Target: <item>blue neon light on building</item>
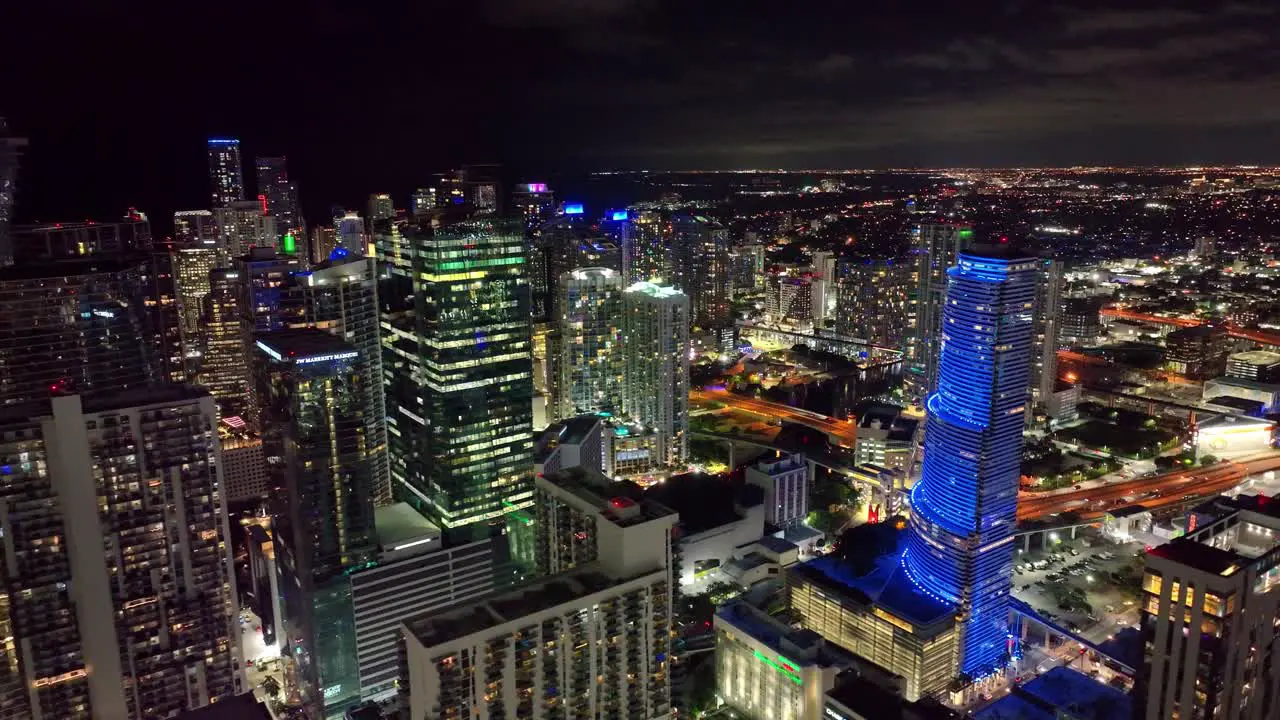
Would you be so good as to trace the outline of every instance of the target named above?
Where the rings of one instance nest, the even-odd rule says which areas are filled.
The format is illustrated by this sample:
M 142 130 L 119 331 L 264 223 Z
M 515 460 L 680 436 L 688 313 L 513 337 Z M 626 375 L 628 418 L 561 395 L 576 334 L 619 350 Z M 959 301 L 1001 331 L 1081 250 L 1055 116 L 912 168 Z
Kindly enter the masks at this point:
M 1032 349 L 1032 311 L 1035 293 L 1036 261 L 1004 246 L 983 244 L 958 257 L 958 265 L 948 270 L 937 389 L 927 400 L 928 415 L 922 478 L 912 490 L 912 532 L 903 562 L 912 579 L 936 596 L 957 604 L 966 614 L 959 668 L 974 679 L 999 668 L 1010 647 L 1008 621 L 1012 587 L 1018 482 L 1030 357 Z

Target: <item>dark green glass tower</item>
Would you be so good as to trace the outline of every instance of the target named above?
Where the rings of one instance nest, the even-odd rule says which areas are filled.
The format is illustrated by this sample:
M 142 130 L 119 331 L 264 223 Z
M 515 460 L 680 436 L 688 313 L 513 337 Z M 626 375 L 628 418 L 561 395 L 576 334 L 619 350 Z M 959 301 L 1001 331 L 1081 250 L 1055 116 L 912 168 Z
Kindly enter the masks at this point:
M 473 216 L 463 210 L 439 210 L 416 225 L 392 224 L 381 226 L 376 233 L 381 278 L 379 291 L 392 485 L 396 499 L 408 502 L 446 531 L 501 522 L 504 515 L 532 504 L 532 370 L 529 284 L 526 277 L 523 229 L 520 221 Z

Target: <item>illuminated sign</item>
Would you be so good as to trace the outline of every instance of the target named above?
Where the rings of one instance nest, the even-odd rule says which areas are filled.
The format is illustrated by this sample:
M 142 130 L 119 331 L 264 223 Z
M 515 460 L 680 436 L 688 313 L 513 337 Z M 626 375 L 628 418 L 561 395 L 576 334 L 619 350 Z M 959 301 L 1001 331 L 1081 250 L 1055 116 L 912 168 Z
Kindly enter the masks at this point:
M 584 206 L 580 203 L 574 203 L 572 204 L 565 204 L 563 207 L 563 214 L 568 215 L 580 215 L 584 213 Z
M 526 192 L 533 193 L 542 193 L 547 192 L 547 185 L 544 183 L 529 183 L 525 185 Z
M 342 691 L 342 684 L 337 684 L 335 685 L 329 686 L 323 689 L 323 699 L 328 700 L 337 697 Z
M 295 364 L 301 365 L 322 362 L 351 359 L 358 356 L 358 351 L 347 351 L 349 352 L 331 353 L 314 356 L 299 358 L 295 360 Z
M 794 683 L 801 686 L 803 682 L 799 675 L 795 674 L 794 665 L 789 661 L 779 656 L 778 661 L 772 660 L 762 653 L 758 651 L 754 651 L 754 656 L 759 660 L 772 667 L 785 676 Z
M 613 211 L 611 214 L 611 220 L 616 221 L 624 221 L 628 219 L 628 213 L 625 209 L 620 211 Z
M 295 236 L 291 233 L 287 233 L 283 238 L 282 247 L 284 253 L 292 254 L 296 252 L 296 241 Z
M 233 144 L 238 145 L 239 141 L 238 139 L 230 139 L 214 138 L 210 138 L 208 141 L 209 144 L 222 144 L 229 145 Z
M 256 341 L 255 345 L 277 361 L 283 361 L 284 357 L 279 353 L 261 341 Z

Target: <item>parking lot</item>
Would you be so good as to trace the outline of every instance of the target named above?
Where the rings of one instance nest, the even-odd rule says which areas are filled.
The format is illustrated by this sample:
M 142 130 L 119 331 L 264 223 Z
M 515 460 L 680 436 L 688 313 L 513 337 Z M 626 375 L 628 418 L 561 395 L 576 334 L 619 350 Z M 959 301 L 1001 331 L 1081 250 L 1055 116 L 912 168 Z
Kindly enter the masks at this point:
M 1135 582 L 1134 559 L 1144 553 L 1141 544 L 1118 545 L 1102 541 L 1095 535 L 1089 532 L 1092 547 L 1084 547 L 1085 538 L 1051 543 L 1049 550 L 1035 550 L 1017 555 L 1014 582 L 1014 595 L 1056 622 L 1083 635 L 1088 641 L 1103 643 L 1118 630 L 1138 623 L 1138 589 Z M 1041 569 L 1028 568 L 1034 564 L 1042 564 Z

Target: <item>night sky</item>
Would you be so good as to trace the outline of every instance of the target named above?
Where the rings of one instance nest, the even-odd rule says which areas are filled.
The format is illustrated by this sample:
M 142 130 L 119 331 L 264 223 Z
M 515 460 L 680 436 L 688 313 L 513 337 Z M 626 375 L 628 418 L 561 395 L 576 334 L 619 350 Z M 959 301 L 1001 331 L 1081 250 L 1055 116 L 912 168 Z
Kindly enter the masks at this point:
M 66 0 L 10 3 L 0 16 L 0 112 L 31 142 L 20 181 L 19 219 L 111 218 L 134 204 L 158 217 L 208 204 L 204 138 L 214 135 L 242 137 L 246 154 L 285 154 L 313 220 L 335 203 L 361 208 L 369 191 L 390 190 L 402 206 L 408 191 L 437 171 L 466 162 L 500 162 L 531 180 L 552 173 L 614 168 L 854 167 L 1108 163 L 1280 163 L 1280 2 L 1103 3 L 1020 0 L 933 3 L 848 0 L 475 0 L 384 4 L 366 0 L 162 2 Z

